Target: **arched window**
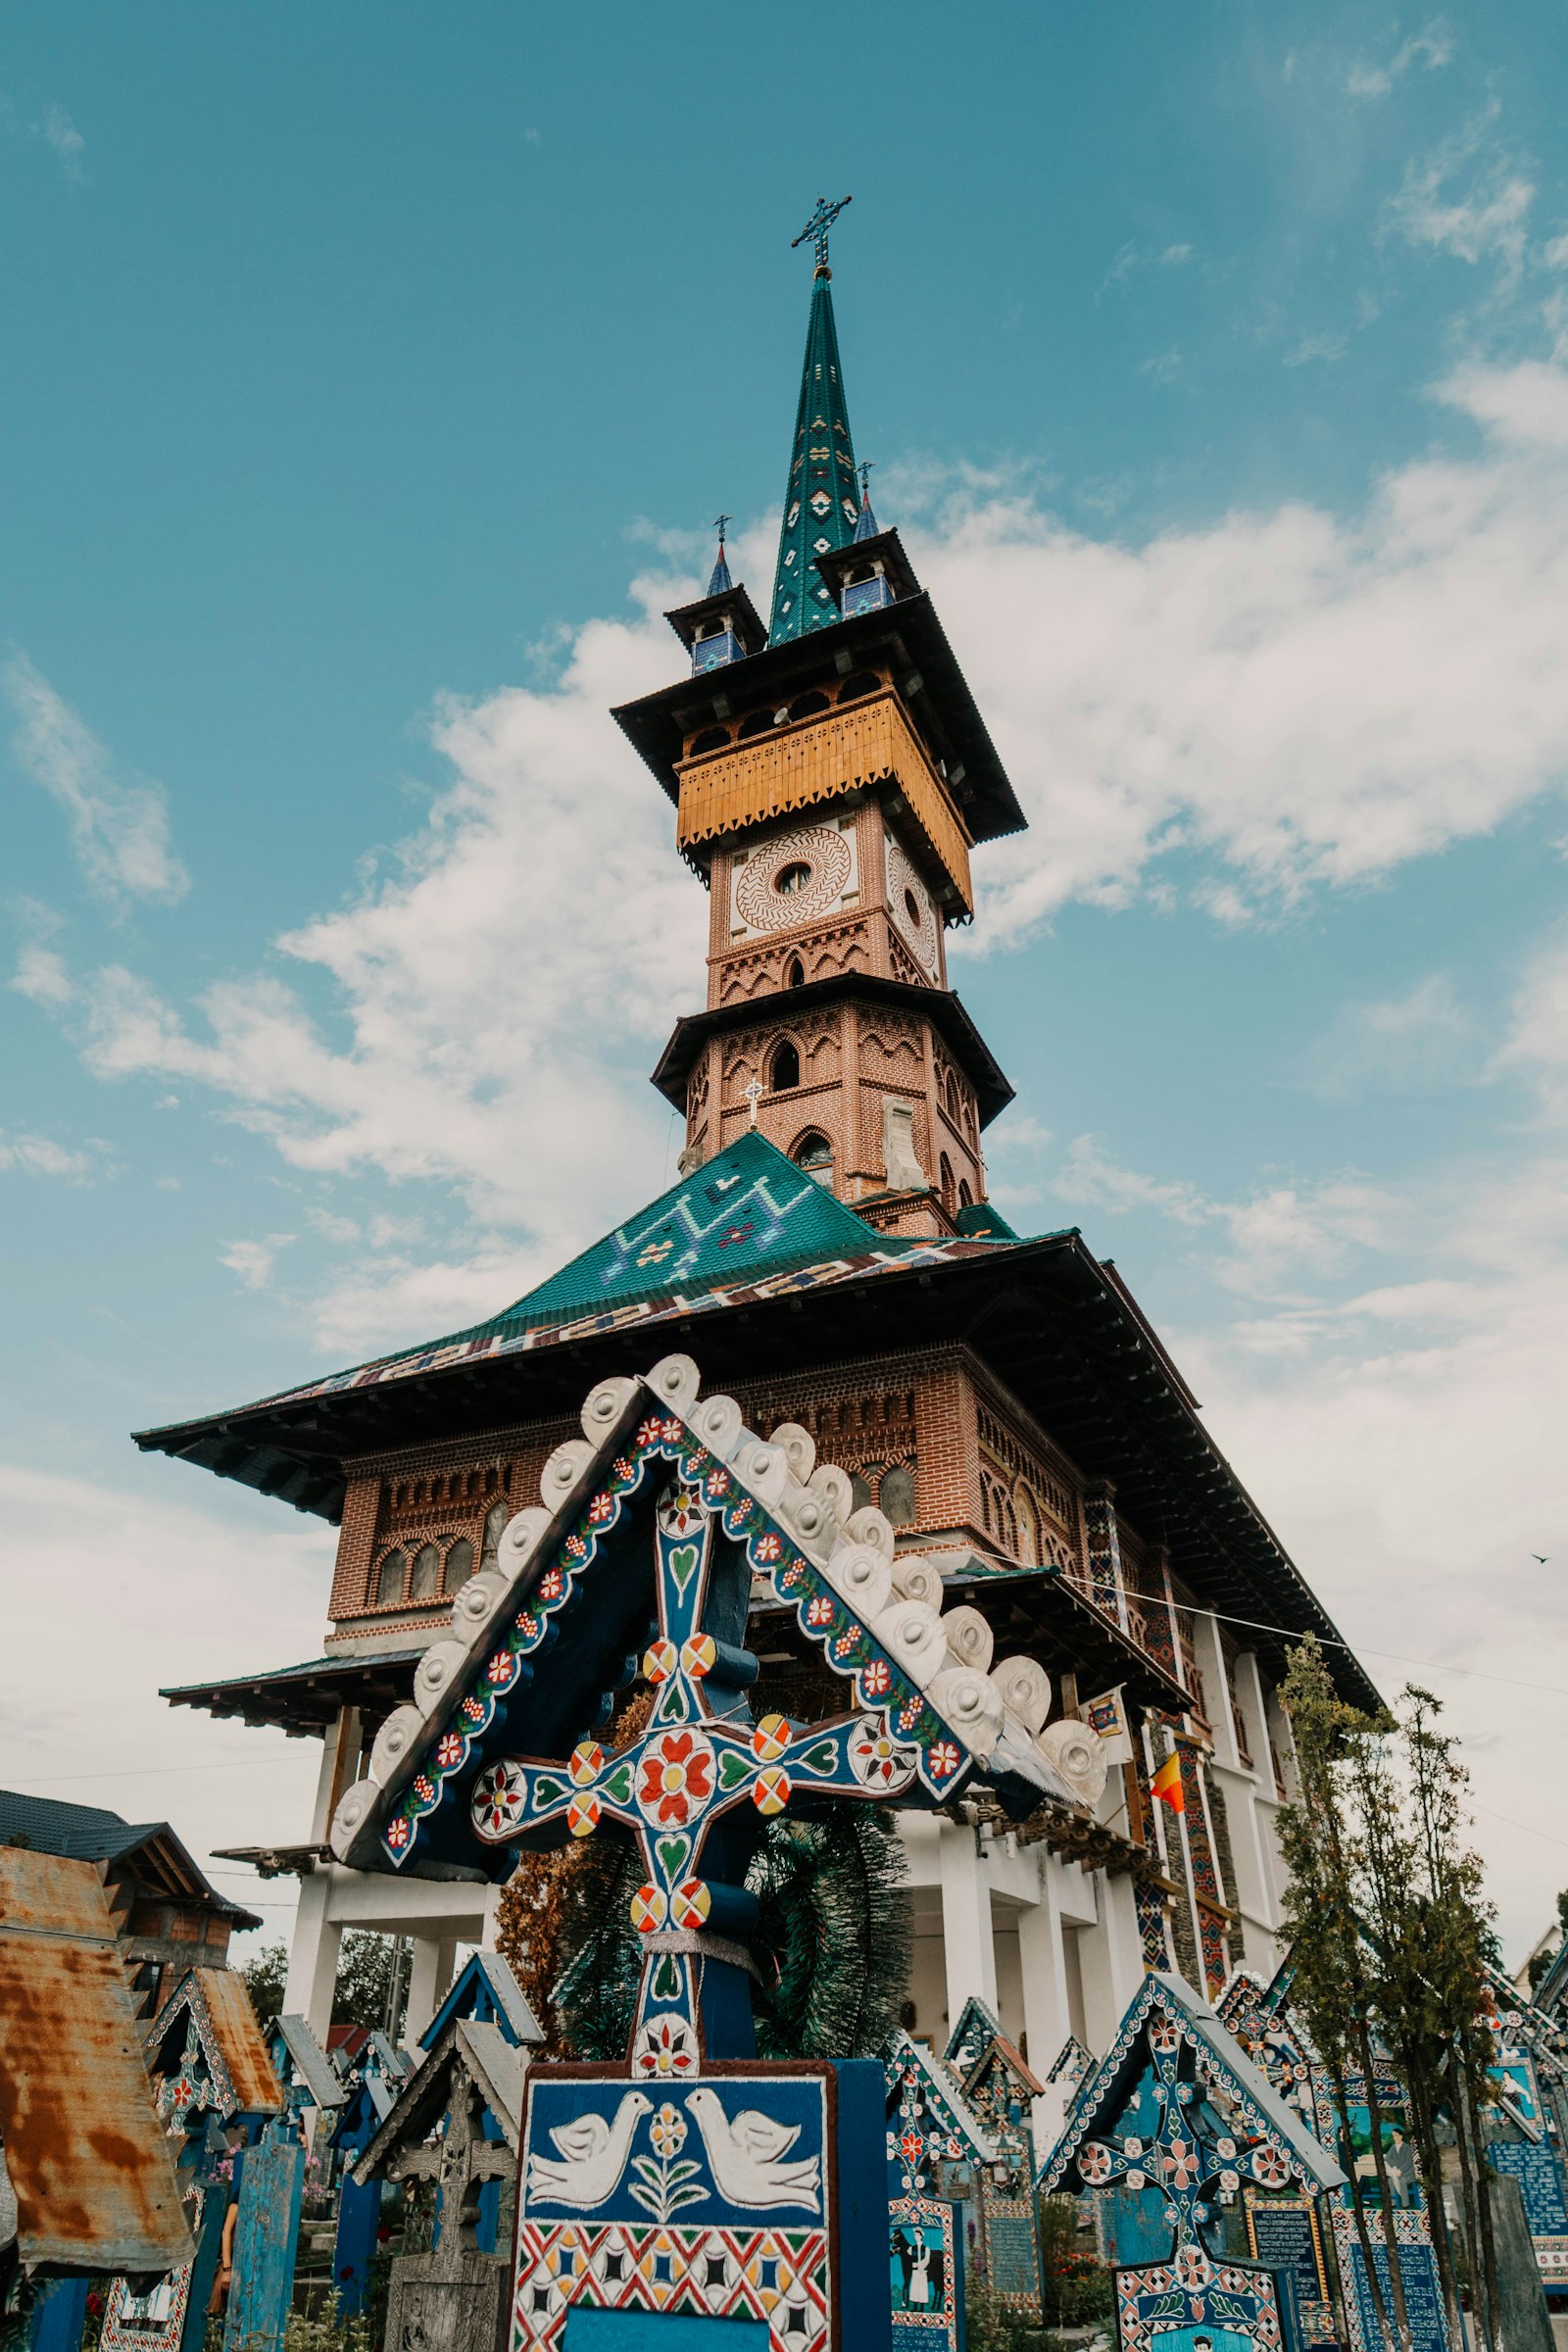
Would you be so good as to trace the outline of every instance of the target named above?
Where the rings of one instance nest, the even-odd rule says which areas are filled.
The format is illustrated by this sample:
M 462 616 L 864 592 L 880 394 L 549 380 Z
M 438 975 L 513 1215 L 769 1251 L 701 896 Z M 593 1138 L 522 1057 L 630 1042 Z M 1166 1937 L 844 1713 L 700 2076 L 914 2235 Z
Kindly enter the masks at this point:
M 513 1513 L 510 1502 L 503 1498 L 491 1505 L 485 1518 L 482 1541 L 481 1565 L 487 1567 L 495 1565 L 501 1534 Z
M 737 731 L 736 740 L 743 740 L 770 730 L 776 722 L 774 713 L 770 710 L 759 710 L 751 713 L 742 721 Z
M 872 1504 L 875 1500 L 871 1487 L 862 1473 L 858 1471 L 851 1474 L 852 1497 L 852 1507 L 857 1510 Z
M 958 1198 L 960 1209 L 968 1208 L 973 1206 L 973 1195 L 967 1178 L 959 1181 Z
M 774 1093 L 799 1087 L 801 1083 L 800 1057 L 797 1048 L 792 1042 L 786 1040 L 779 1043 L 772 1055 L 769 1076 L 770 1087 Z
M 701 731 L 693 738 L 688 751 L 688 757 L 697 757 L 708 752 L 728 747 L 730 739 L 728 729 L 723 727 L 710 727 Z
M 951 1211 L 955 1204 L 955 1179 L 951 1161 L 947 1154 L 943 1153 L 940 1158 L 939 1187 L 943 1202 Z
M 375 1592 L 376 1603 L 384 1604 L 400 1600 L 403 1596 L 406 1566 L 405 1554 L 400 1547 L 394 1547 L 382 1558 L 378 1569 Z
M 838 690 L 837 699 L 840 705 L 880 691 L 882 680 L 872 673 L 858 672 L 848 677 Z
M 803 962 L 799 956 L 794 956 L 790 959 L 786 969 L 785 986 L 789 989 L 796 989 L 805 985 L 805 975 Z
M 827 710 L 830 706 L 826 694 L 813 689 L 798 697 L 789 707 L 789 716 L 791 720 L 799 720 Z
M 957 1079 L 954 1073 L 949 1072 L 946 1083 L 946 1103 L 948 1111 L 955 1124 L 961 1126 L 962 1122 L 961 1097 Z
M 884 1475 L 879 1492 L 879 1505 L 885 1515 L 896 1528 L 911 1525 L 915 1517 L 914 1466 L 911 1461 L 894 1464 Z
M 424 1543 L 415 1555 L 409 1591 L 411 1601 L 432 1597 L 439 1589 L 442 1556 L 434 1543 Z
M 472 1544 L 466 1538 L 459 1538 L 449 1548 L 446 1558 L 442 1582 L 442 1591 L 451 1594 L 473 1574 L 474 1552 Z
M 797 1142 L 792 1154 L 796 1164 L 824 1186 L 831 1187 L 833 1180 L 833 1155 L 831 1144 L 825 1135 L 813 1130 L 809 1131 Z
M 1039 1539 L 1039 1521 L 1033 1498 L 1027 1487 L 1021 1484 L 1014 1491 L 1017 1524 L 1017 1556 L 1026 1566 L 1040 1565 Z

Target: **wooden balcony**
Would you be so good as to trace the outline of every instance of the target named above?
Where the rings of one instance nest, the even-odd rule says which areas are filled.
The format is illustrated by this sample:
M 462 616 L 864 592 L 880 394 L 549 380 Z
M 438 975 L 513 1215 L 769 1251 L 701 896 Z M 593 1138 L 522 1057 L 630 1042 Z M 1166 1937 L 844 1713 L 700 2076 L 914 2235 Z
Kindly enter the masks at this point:
M 974 908 L 968 858 L 970 836 L 895 694 L 889 690 L 845 709 L 793 722 L 739 745 L 679 763 L 678 846 L 692 854 L 700 845 L 869 786 L 897 789 L 969 913 Z

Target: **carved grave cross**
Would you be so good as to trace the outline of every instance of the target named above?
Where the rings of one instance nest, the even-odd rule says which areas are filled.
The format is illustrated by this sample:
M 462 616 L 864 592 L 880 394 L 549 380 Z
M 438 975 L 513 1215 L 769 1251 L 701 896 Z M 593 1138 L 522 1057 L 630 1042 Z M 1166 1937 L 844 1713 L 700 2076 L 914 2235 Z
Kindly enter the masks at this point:
M 465 2258 L 477 2250 L 478 2191 L 486 2180 L 512 2179 L 515 2161 L 506 2142 L 486 2140 L 478 2120 L 484 2099 L 460 2053 L 453 2059 L 450 2101 L 438 2141 L 401 2151 L 388 2169 L 391 2179 L 434 2180 L 439 2190 L 439 2236 L 424 2276 L 429 2279 L 466 2278 Z
M 853 1713 L 800 1730 L 775 1713 L 754 1721 L 744 1693 L 758 1674 L 758 1660 L 741 1646 L 751 1581 L 746 1558 L 720 1542 L 718 1494 L 732 1489 L 728 1474 L 714 1463 L 707 1482 L 676 1473 L 656 1510 L 658 1633 L 640 1661 L 655 1702 L 641 1735 L 618 1753 L 584 1740 L 563 1765 L 508 1756 L 489 1765 L 474 1785 L 470 1816 L 481 1842 L 512 1843 L 564 1819 L 570 1836 L 587 1837 L 607 1818 L 630 1831 L 640 1846 L 644 1877 L 631 1907 L 646 1952 L 632 2051 L 633 2074 L 651 2079 L 696 2077 L 702 2054 L 731 2055 L 710 2045 L 746 2036 L 727 2001 L 721 2024 L 713 1991 L 744 1992 L 726 1974 L 749 1966 L 742 1939 L 756 1920 L 756 1902 L 739 1882 L 761 1821 L 782 1812 L 797 1792 L 866 1799 L 898 1793 L 914 1780 L 918 1757 L 876 1713 Z M 622 1507 L 615 1488 L 635 1482 L 634 1464 L 623 1457 L 587 1511 L 607 1531 Z M 638 1445 L 680 1452 L 681 1424 L 655 1421 L 638 1430 Z M 884 1660 L 866 1659 L 858 1678 L 866 1697 L 889 1690 L 893 1676 Z M 763 1532 L 752 1544 L 764 1562 L 780 1558 L 783 1539 Z M 807 1623 L 832 1618 L 832 1599 L 824 1594 L 806 1602 Z M 562 1571 L 548 1569 L 535 1591 L 545 1602 L 559 1593 Z

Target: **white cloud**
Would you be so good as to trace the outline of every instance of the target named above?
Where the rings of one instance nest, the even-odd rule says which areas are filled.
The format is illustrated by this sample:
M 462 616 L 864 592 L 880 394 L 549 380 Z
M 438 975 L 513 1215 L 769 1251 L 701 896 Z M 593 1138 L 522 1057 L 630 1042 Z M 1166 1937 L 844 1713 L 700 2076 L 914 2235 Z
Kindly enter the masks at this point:
M 1351 96 L 1364 101 L 1386 98 L 1399 79 L 1417 63 L 1427 71 L 1440 70 L 1450 63 L 1454 53 L 1454 37 L 1442 18 L 1434 20 L 1419 32 L 1406 38 L 1387 61 L 1380 65 L 1364 60 L 1351 64 L 1347 76 L 1347 88 Z
M 1031 821 L 1031 831 L 977 858 L 983 909 L 976 945 L 1019 936 L 1071 899 L 1125 904 L 1172 852 L 1200 867 L 1199 898 L 1219 919 L 1237 921 L 1298 903 L 1313 889 L 1377 882 L 1406 861 L 1491 829 L 1560 784 L 1568 761 L 1568 667 L 1560 661 L 1561 612 L 1568 607 L 1568 370 L 1535 363 L 1507 368 L 1465 368 L 1440 388 L 1439 398 L 1481 436 L 1473 455 L 1428 455 L 1385 475 L 1361 512 L 1341 520 L 1305 504 L 1229 515 L 1205 530 L 1162 535 L 1139 547 L 1095 543 L 1023 498 L 957 499 L 925 533 L 907 532 Z
M 1213 1276 L 1226 1289 L 1253 1298 L 1296 1299 L 1302 1281 L 1335 1273 L 1350 1261 L 1353 1253 L 1379 1248 L 1392 1226 L 1396 1204 L 1389 1194 L 1352 1172 L 1312 1181 L 1261 1179 L 1248 1195 L 1233 1200 L 1215 1200 L 1184 1180 L 1157 1178 L 1121 1166 L 1097 1136 L 1074 1138 L 1058 1166 L 1046 1177 L 1046 1190 L 1077 1208 L 1099 1209 L 1112 1215 L 1141 1210 L 1152 1212 L 1205 1239 L 1204 1253 Z
M 127 898 L 173 902 L 185 895 L 190 879 L 172 848 L 163 789 L 145 780 L 119 774 L 105 748 L 23 654 L 6 663 L 3 683 L 20 720 L 13 744 L 20 761 L 62 807 L 70 823 L 73 845 L 90 890 L 114 905 Z
M 214 1845 L 297 1840 L 307 1826 L 320 1749 L 167 1705 L 159 1687 L 318 1656 L 334 1549 L 333 1530 L 194 1479 L 185 1466 L 159 1460 L 113 1484 L 0 1461 L 0 1505 L 11 1556 L 24 1571 L 11 1579 L 6 1641 L 0 1662 L 0 1783 L 38 1794 L 110 1807 L 133 1821 L 169 1820 L 204 1867 Z M 222 1890 L 266 1913 L 271 1933 L 284 1933 L 293 1902 L 290 1883 L 262 1886 L 232 1865 L 212 1865 Z M 81 1638 L 91 1628 L 113 1628 L 112 1638 Z
M 1498 1070 L 1520 1073 L 1536 1086 L 1544 1112 L 1554 1119 L 1568 1119 L 1568 931 L 1554 937 L 1530 962 L 1515 998 L 1509 1031 L 1493 1064 Z
M 1410 1676 L 1439 1690 L 1475 1772 L 1481 1847 L 1510 1947 L 1528 1946 L 1568 1869 L 1548 1840 L 1561 1827 L 1544 1793 L 1555 1786 L 1568 1655 L 1559 1596 L 1565 1556 L 1561 1462 L 1568 1386 L 1561 1337 L 1568 1316 L 1568 1166 L 1546 1159 L 1409 1201 L 1382 1238 L 1412 1251 L 1408 1270 L 1345 1300 L 1323 1298 L 1173 1338 L 1177 1357 L 1205 1399 L 1205 1420 L 1291 1552 L 1387 1692 Z
M 65 1147 L 48 1138 L 30 1134 L 0 1132 L 0 1172 L 20 1172 L 57 1178 L 69 1181 L 78 1181 L 97 1171 L 102 1164 L 94 1153 Z
M 60 162 L 67 180 L 78 184 L 83 178 L 81 161 L 85 146 L 84 138 L 63 107 L 53 103 L 49 108 L 39 128 L 42 136 Z
M 279 1251 L 293 1243 L 295 1236 L 288 1234 L 271 1234 L 264 1239 L 239 1240 L 225 1245 L 219 1250 L 220 1261 L 234 1273 L 244 1287 L 259 1291 L 269 1288 Z
M 1524 262 L 1535 185 L 1515 159 L 1497 150 L 1487 152 L 1488 140 L 1499 111 L 1494 101 L 1471 123 L 1424 159 L 1410 162 L 1391 209 L 1392 220 L 1409 243 L 1447 253 L 1470 264 L 1495 262 L 1503 288 L 1511 288 L 1518 280 Z M 1469 183 L 1459 190 L 1452 184 L 1462 178 Z
M 1361 1099 L 1369 1090 L 1411 1092 L 1450 1082 L 1461 1068 L 1476 1037 L 1476 1023 L 1460 1003 L 1450 977 L 1434 972 L 1397 997 L 1347 1004 L 1298 1058 L 1292 1074 L 1295 1083 L 1326 1102 L 1348 1102 Z

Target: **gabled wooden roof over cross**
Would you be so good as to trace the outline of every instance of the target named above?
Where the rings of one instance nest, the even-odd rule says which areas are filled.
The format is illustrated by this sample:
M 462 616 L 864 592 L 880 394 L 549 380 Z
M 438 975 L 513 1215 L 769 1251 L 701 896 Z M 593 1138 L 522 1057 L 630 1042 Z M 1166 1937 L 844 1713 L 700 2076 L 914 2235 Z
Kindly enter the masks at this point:
M 741 1881 L 763 1821 L 788 1806 L 855 1799 L 940 1806 L 981 1776 L 1020 1817 L 1046 1798 L 1076 1802 L 1037 1740 L 1050 1708 L 1050 1680 L 1032 1659 L 1005 1659 L 988 1673 L 950 1654 L 937 1574 L 913 1554 L 896 1555 L 892 1526 L 875 1507 L 855 1511 L 847 1473 L 815 1463 L 810 1436 L 792 1425 L 765 1441 L 745 1429 L 733 1398 L 700 1398 L 696 1364 L 672 1355 L 644 1377 L 604 1382 L 583 1405 L 583 1438 L 561 1446 L 543 1471 L 540 1504 L 510 1521 L 495 1569 L 471 1578 L 454 1602 L 451 1637 L 424 1653 L 415 1698 L 382 1725 L 364 1779 L 341 1801 L 331 1835 L 338 1857 L 358 1867 L 438 1876 L 509 1877 L 519 1849 L 549 1847 L 611 1823 L 639 1842 L 645 1875 L 632 1911 L 647 1953 L 633 2063 L 643 2073 L 690 2073 L 724 2040 L 748 2049 L 744 1940 L 757 1909 Z M 846 1713 L 803 1728 L 775 1714 L 754 1720 L 746 1696 L 760 1664 L 744 1646 L 749 1610 L 756 1595 L 788 1606 L 854 1700 Z M 647 1725 L 624 1750 L 608 1752 L 596 1736 L 639 1670 L 656 1693 Z
M 1218 2196 L 1239 2191 L 1245 2180 L 1273 2191 L 1298 2180 L 1309 2195 L 1344 2183 L 1340 2168 L 1253 2066 L 1212 2010 L 1176 1977 L 1150 1974 L 1125 2015 L 1110 2048 L 1081 2088 L 1039 2183 L 1042 2193 L 1103 2187 L 1117 2182 L 1161 2193 L 1175 2258 L 1189 2248 L 1197 2261 L 1218 2252 L 1205 2235 L 1218 2219 Z

